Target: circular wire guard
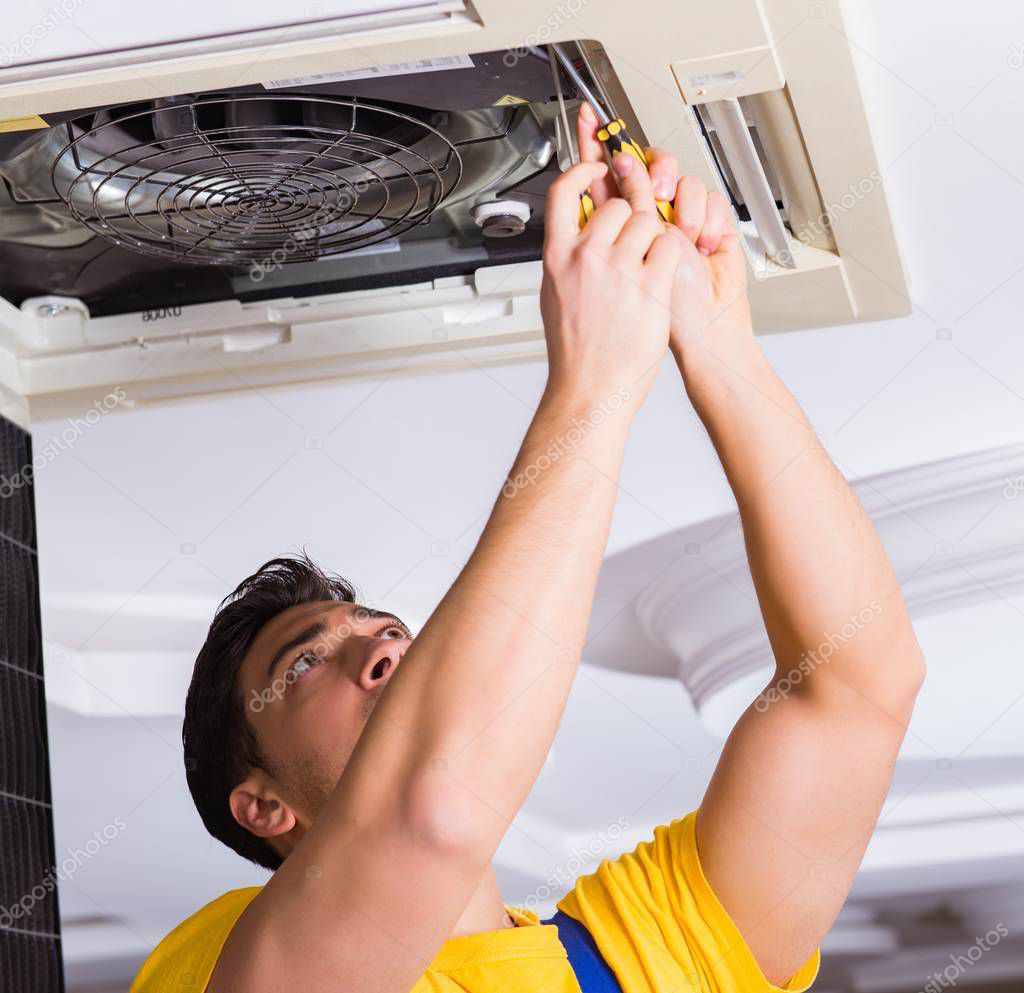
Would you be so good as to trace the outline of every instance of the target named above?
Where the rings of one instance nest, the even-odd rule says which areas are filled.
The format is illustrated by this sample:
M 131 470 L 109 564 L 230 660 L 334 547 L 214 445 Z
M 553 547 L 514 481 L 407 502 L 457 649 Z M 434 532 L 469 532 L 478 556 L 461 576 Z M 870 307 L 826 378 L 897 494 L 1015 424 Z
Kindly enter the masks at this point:
M 54 160 L 51 173 L 54 189 L 80 222 L 108 241 L 142 253 L 191 263 L 247 266 L 306 261 L 363 248 L 391 238 L 426 220 L 457 187 L 463 171 L 458 149 L 440 131 L 415 115 L 417 110 L 321 96 L 244 94 L 201 97 L 98 114 L 67 123 L 68 141 Z

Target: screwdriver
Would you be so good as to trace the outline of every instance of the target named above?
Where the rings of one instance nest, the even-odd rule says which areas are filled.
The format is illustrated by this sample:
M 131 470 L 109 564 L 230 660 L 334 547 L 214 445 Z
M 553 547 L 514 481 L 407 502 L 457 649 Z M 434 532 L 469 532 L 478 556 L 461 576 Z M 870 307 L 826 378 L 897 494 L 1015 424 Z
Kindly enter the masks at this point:
M 622 118 L 612 119 L 602 106 L 559 44 L 551 44 L 550 47 L 567 75 L 578 91 L 593 109 L 601 126 L 596 136 L 608 150 L 612 158 L 620 154 L 629 154 L 639 160 L 645 168 L 649 168 L 649 160 L 640 145 L 630 137 Z M 595 206 L 590 193 L 584 193 L 580 199 L 580 226 L 582 227 L 594 212 Z M 674 214 L 672 205 L 669 201 L 657 200 L 656 205 L 659 216 L 667 223 L 672 223 Z

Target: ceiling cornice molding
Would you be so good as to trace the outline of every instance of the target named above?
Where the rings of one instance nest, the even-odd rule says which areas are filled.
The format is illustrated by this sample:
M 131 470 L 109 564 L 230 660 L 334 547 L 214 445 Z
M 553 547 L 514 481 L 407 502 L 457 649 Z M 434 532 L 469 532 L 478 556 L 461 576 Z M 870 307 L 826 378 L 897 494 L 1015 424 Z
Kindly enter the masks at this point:
M 850 480 L 852 486 L 877 528 L 893 562 L 911 616 L 918 618 L 990 601 L 1024 589 L 1024 485 L 1014 491 L 1013 480 L 1024 480 L 1024 445 L 1012 445 Z M 717 691 L 771 663 L 771 651 L 752 585 L 739 517 L 735 512 L 696 522 L 664 539 L 683 546 L 684 555 L 639 597 L 635 606 L 636 620 L 652 643 L 678 658 L 679 676 L 699 709 Z M 980 526 L 1005 500 L 1022 500 L 1022 512 L 1010 531 L 989 529 Z M 960 551 L 956 539 L 966 531 L 970 539 Z

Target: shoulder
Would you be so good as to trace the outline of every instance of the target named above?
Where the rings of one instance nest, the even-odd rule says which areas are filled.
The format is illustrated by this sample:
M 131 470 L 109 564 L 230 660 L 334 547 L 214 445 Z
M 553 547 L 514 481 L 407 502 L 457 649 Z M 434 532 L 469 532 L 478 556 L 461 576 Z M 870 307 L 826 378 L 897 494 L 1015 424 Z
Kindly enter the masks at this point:
M 196 993 L 201 993 L 206 988 L 224 944 L 233 927 L 245 909 L 260 891 L 262 887 L 249 887 L 228 892 L 209 903 L 176 927 L 156 947 L 142 966 L 129 993 L 159 993 L 186 988 Z

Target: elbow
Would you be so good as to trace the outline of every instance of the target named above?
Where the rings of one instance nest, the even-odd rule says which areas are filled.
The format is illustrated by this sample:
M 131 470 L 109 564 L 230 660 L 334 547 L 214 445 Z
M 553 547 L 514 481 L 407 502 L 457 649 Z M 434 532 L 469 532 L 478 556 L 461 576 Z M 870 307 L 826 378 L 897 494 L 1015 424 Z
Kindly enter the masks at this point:
M 405 792 L 405 801 L 401 806 L 402 829 L 411 844 L 439 855 L 467 861 L 479 860 L 482 866 L 489 862 L 507 825 L 485 803 L 456 781 L 446 771 L 433 769 L 416 777 Z
M 886 663 L 875 670 L 873 677 L 863 688 L 864 695 L 887 712 L 905 724 L 909 722 L 916 701 L 924 684 L 927 672 L 925 658 L 912 632 L 906 644 L 886 653 Z
M 909 699 L 909 706 L 912 707 L 924 684 L 927 674 L 927 664 L 923 653 L 915 638 L 912 637 L 912 645 L 908 655 L 906 680 L 907 684 L 907 692 Z
M 890 664 L 884 667 L 880 690 L 890 697 L 894 705 L 904 704 L 908 717 L 923 686 L 927 673 L 926 661 L 913 629 L 908 624 L 904 637 L 895 641 L 889 654 Z
M 909 667 L 910 671 L 909 676 L 911 683 L 913 695 L 915 698 L 923 687 L 927 674 L 927 664 L 923 653 L 915 638 L 913 644 L 912 661 Z
M 793 688 L 792 693 L 825 705 L 847 707 L 851 701 L 851 694 L 905 724 L 909 722 L 917 698 L 925 682 L 927 671 L 925 658 L 911 630 L 903 643 L 885 645 L 884 649 L 875 649 L 814 672 Z M 795 682 L 791 672 L 784 677 L 787 684 Z

